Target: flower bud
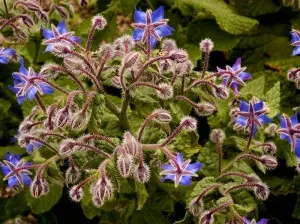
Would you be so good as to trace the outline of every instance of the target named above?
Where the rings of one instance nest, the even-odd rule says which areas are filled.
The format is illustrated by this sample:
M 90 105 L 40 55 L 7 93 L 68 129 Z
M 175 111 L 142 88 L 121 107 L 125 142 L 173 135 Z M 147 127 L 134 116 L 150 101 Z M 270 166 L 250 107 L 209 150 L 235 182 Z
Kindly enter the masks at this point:
M 271 169 L 275 169 L 276 168 L 278 164 L 276 158 L 272 156 L 267 155 L 263 155 L 260 157 L 260 161 L 264 166 L 265 168 L 271 170 Z
M 208 53 L 211 52 L 214 46 L 214 45 L 211 39 L 207 38 L 203 39 L 200 43 L 200 47 L 201 51 Z
M 162 51 L 166 52 L 170 52 L 177 49 L 177 46 L 175 41 L 171 39 L 164 39 L 161 43 L 161 47 Z
M 170 113 L 166 110 L 162 109 L 158 109 L 154 111 L 153 114 L 157 114 L 156 115 L 154 119 L 156 122 L 161 123 L 169 123 L 171 121 L 171 117 Z
M 49 185 L 47 181 L 43 178 L 39 178 L 35 177 L 30 186 L 30 191 L 31 195 L 35 198 L 38 198 L 43 195 L 47 195 L 49 191 Z
M 269 137 L 274 137 L 276 135 L 277 129 L 277 125 L 273 123 L 272 123 L 266 127 L 264 131 Z
M 80 202 L 82 199 L 84 194 L 83 189 L 82 187 L 78 187 L 78 185 L 76 185 L 72 187 L 69 192 L 69 195 L 71 199 L 72 200 L 76 202 Z
M 72 139 L 66 139 L 64 140 L 60 143 L 59 154 L 63 155 L 67 155 L 71 154 L 74 150 L 74 140 Z
M 84 113 L 86 114 L 81 113 L 83 112 L 81 111 L 74 113 L 72 117 L 71 124 L 72 129 L 75 130 L 79 131 L 85 129 L 87 126 L 89 122 L 90 117 L 89 115 L 91 114 Z
M 89 1 L 87 0 L 79 0 L 79 2 L 80 6 L 85 7 L 87 6 Z
M 215 107 L 213 104 L 206 102 L 202 102 L 204 103 L 199 103 L 195 109 L 196 113 L 200 116 L 208 116 L 212 114 L 217 111 L 216 105 Z
M 112 83 L 115 87 L 120 88 L 121 88 L 121 85 L 120 76 L 114 76 L 112 79 Z
M 33 21 L 32 17 L 31 17 L 27 15 L 23 15 L 22 18 L 23 23 L 28 27 L 30 28 L 34 25 L 34 21 Z
M 220 86 L 216 86 L 218 87 L 213 89 L 214 93 L 215 96 L 221 99 L 225 99 L 228 98 L 229 94 L 229 93 L 228 89 L 224 86 L 222 85 L 218 85 Z
M 199 220 L 199 224 L 212 224 L 214 223 L 214 219 L 213 214 L 212 214 L 208 211 L 204 212 L 203 212 L 200 217 Z
M 140 150 L 141 146 L 139 142 L 132 136 L 130 132 L 126 132 L 125 131 L 123 140 L 122 145 L 125 149 L 126 153 L 127 153 L 133 156 L 137 155 Z
M 18 131 L 21 133 L 25 133 L 25 134 L 30 132 L 33 126 L 33 122 L 29 120 L 24 120 L 20 125 Z
M 48 23 L 49 20 L 48 15 L 46 12 L 43 11 L 39 11 L 35 13 L 44 23 Z
M 96 15 L 98 16 L 94 16 L 92 20 L 92 26 L 99 30 L 103 30 L 104 28 L 107 24 L 107 20 L 101 15 Z
M 134 171 L 134 176 L 136 180 L 142 183 L 145 183 L 149 181 L 150 177 L 150 169 L 148 165 L 143 162 L 139 163 L 135 166 Z
M 187 61 L 188 59 L 188 55 L 186 51 L 182 50 L 175 50 L 171 51 L 169 55 L 171 60 L 172 60 L 178 63 L 182 63 Z
M 103 58 L 112 58 L 114 55 L 114 49 L 112 45 L 110 44 L 102 44 L 99 49 L 99 55 Z
M 77 182 L 80 178 L 81 177 L 81 173 L 79 169 L 75 166 L 72 166 L 67 169 L 65 174 L 66 178 L 66 183 L 69 184 L 73 184 Z
M 200 215 L 202 211 L 203 205 L 203 203 L 200 199 L 198 202 L 197 198 L 194 198 L 193 201 L 192 199 L 188 205 L 188 209 L 190 213 L 194 216 L 200 216 Z
M 58 127 L 62 127 L 66 125 L 70 120 L 71 117 L 70 110 L 67 106 L 66 108 L 63 108 L 59 109 L 56 115 L 55 120 L 55 125 Z
M 133 40 L 131 35 L 125 35 L 120 38 L 120 39 L 122 46 L 122 48 L 126 54 L 127 53 L 130 52 L 134 47 L 135 46 L 135 42 Z
M 69 14 L 65 7 L 60 6 L 58 5 L 54 5 L 55 10 L 56 10 L 59 15 L 60 16 L 65 19 L 67 19 L 69 16 Z
M 263 184 L 265 183 L 260 183 L 261 186 L 260 187 L 256 187 L 254 188 L 254 192 L 257 198 L 261 199 L 262 200 L 266 200 L 269 196 L 270 192 L 267 186 L 268 185 Z
M 46 110 L 46 114 L 47 112 L 48 117 L 45 119 L 44 124 L 45 129 L 52 131 L 53 130 L 55 126 L 55 121 L 54 123 L 56 112 L 57 114 L 57 106 L 54 104 L 50 105 Z
M 298 79 L 299 79 L 300 75 L 300 71 L 299 68 L 293 68 L 289 70 L 288 69 L 287 76 L 288 80 L 294 82 Z
M 111 181 L 106 177 L 101 177 L 101 179 L 99 180 L 91 186 L 92 199 L 93 203 L 96 207 L 100 207 L 104 204 L 105 200 L 110 200 L 113 196 L 113 187 Z
M 161 83 L 161 85 L 160 83 L 158 87 L 162 90 L 156 90 L 157 95 L 160 99 L 165 100 L 169 99 L 173 97 L 173 90 L 172 86 L 166 83 Z
M 238 107 L 235 107 L 230 110 L 229 115 L 233 118 L 237 117 L 239 115 L 236 113 L 240 111 Z
M 58 57 L 64 58 L 66 54 L 70 53 L 71 52 L 70 45 L 65 43 L 56 43 L 56 45 L 55 43 L 51 52 L 57 56 Z
M 134 65 L 139 59 L 140 57 L 140 53 L 138 52 L 131 52 L 127 54 L 126 53 L 124 60 L 124 64 L 126 67 L 130 67 Z
M 261 145 L 264 152 L 268 154 L 274 155 L 276 153 L 277 149 L 276 145 L 272 142 L 265 142 L 265 143 Z
M 28 38 L 28 35 L 24 32 L 22 30 L 18 29 L 17 31 L 16 29 L 16 35 L 19 39 L 24 40 Z
M 121 175 L 125 178 L 129 177 L 129 174 L 130 176 L 132 170 L 133 160 L 132 155 L 126 153 L 124 148 L 120 146 L 119 149 L 119 153 L 117 161 L 117 166 Z
M 213 129 L 210 135 L 210 140 L 215 143 L 218 144 L 222 144 L 224 141 L 226 137 L 225 138 L 225 134 L 223 130 L 219 129 Z
M 187 116 L 183 118 L 180 124 L 183 125 L 181 124 L 185 125 L 182 127 L 187 130 L 186 131 L 190 132 L 196 130 L 197 126 L 197 122 L 195 118 Z

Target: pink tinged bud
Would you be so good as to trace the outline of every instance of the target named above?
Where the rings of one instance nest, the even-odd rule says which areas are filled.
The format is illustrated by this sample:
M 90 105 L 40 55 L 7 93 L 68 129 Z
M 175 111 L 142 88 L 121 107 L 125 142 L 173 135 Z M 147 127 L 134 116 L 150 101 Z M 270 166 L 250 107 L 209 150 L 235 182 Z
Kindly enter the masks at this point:
M 43 195 L 47 195 L 49 191 L 49 185 L 47 181 L 43 178 L 34 178 L 34 179 L 31 184 L 30 188 L 30 192 L 31 194 L 34 198 L 38 198 Z
M 157 115 L 155 117 L 154 119 L 156 122 L 161 123 L 169 123 L 171 120 L 172 119 L 170 114 L 167 110 L 161 109 L 157 109 L 159 110 L 156 110 L 152 113 Z
M 18 130 L 20 133 L 24 133 L 25 134 L 31 131 L 31 130 L 33 126 L 32 127 L 33 122 L 29 120 L 24 120 L 20 125 Z
M 59 15 L 60 16 L 65 19 L 67 19 L 69 16 L 69 14 L 65 7 L 57 5 L 54 5 L 55 10 L 56 10 Z
M 76 185 L 72 187 L 69 192 L 69 195 L 72 201 L 79 202 L 82 200 L 84 194 L 83 189 L 82 187 L 79 187 Z
M 265 142 L 262 146 L 263 151 L 268 154 L 274 155 L 276 153 L 277 149 L 276 145 L 272 142 Z
M 180 124 L 184 126 L 183 127 L 186 131 L 191 132 L 191 131 L 195 131 L 197 127 L 197 123 L 196 119 L 188 116 L 187 116 L 183 118 Z
M 103 58 L 103 57 L 109 59 L 107 58 L 112 58 L 114 55 L 114 49 L 112 45 L 110 44 L 104 44 L 100 46 L 99 51 L 100 57 Z
M 134 175 L 135 179 L 139 182 L 144 183 L 148 182 L 150 178 L 150 169 L 148 165 L 143 162 L 141 163 L 139 163 L 135 166 L 134 171 Z
M 141 144 L 132 136 L 130 132 L 126 132 L 125 131 L 123 140 L 122 145 L 125 149 L 126 153 L 127 153 L 133 156 L 137 155 L 138 153 L 141 149 Z
M 18 29 L 17 31 L 16 29 L 16 35 L 19 39 L 24 40 L 28 38 L 28 35 L 24 32 L 23 31 Z
M 238 113 L 240 111 L 239 108 L 235 107 L 231 109 L 229 113 L 230 116 L 234 118 L 238 116 L 237 112 Z
M 121 88 L 121 84 L 120 77 L 118 76 L 114 76 L 112 79 L 112 83 L 115 87 L 120 88 Z
M 288 69 L 287 76 L 288 80 L 291 81 L 295 82 L 296 80 L 300 78 L 300 72 L 299 68 L 293 68 L 289 70 Z
M 226 137 L 224 131 L 220 129 L 213 129 L 210 135 L 210 137 L 211 141 L 217 144 L 222 144 L 224 141 Z
M 162 51 L 167 52 L 169 52 L 177 49 L 177 46 L 175 41 L 171 39 L 164 39 L 161 43 L 161 45 Z
M 200 47 L 201 51 L 209 53 L 210 52 L 211 52 L 214 46 L 214 45 L 211 39 L 207 38 L 206 38 L 200 42 Z
M 204 212 L 203 212 L 200 217 L 199 220 L 199 224 L 212 224 L 214 223 L 214 219 L 213 214 L 212 214 L 208 211 Z
M 49 20 L 48 15 L 46 12 L 42 11 L 37 11 L 39 12 L 35 12 L 35 13 L 44 23 L 48 23 Z
M 169 99 L 173 97 L 173 90 L 172 86 L 166 83 L 161 83 L 161 85 L 160 83 L 158 87 L 162 90 L 156 90 L 157 95 L 160 99 L 165 100 Z
M 77 130 L 78 131 L 82 130 L 86 128 L 89 122 L 90 118 L 90 114 L 88 113 L 83 114 L 82 111 L 81 111 L 74 113 L 72 117 L 71 123 L 71 127 L 73 130 Z
M 267 186 L 268 185 L 266 185 L 263 183 L 258 184 L 262 186 L 258 187 L 256 187 L 254 188 L 254 192 L 257 198 L 261 199 L 262 200 L 266 200 L 269 196 L 270 192 Z
M 79 0 L 79 2 L 80 6 L 85 7 L 87 6 L 89 1 L 87 0 Z
M 131 51 L 134 47 L 135 46 L 135 42 L 133 40 L 131 35 L 125 35 L 123 36 L 122 36 L 120 40 L 121 42 L 122 47 L 125 53 L 127 53 Z
M 67 125 L 71 118 L 71 115 L 70 110 L 67 106 L 66 108 L 63 108 L 59 109 L 56 115 L 55 120 L 55 125 L 58 127 L 62 127 L 66 125 Z
M 169 55 L 171 60 L 172 60 L 178 63 L 182 63 L 187 61 L 188 59 L 188 55 L 186 51 L 182 50 L 175 50 L 171 51 Z
M 51 52 L 54 54 L 58 57 L 63 57 L 61 58 L 65 57 L 65 54 L 67 54 L 71 52 L 70 46 L 67 44 L 68 45 L 61 43 L 56 43 L 53 48 Z
M 39 73 L 41 75 L 48 78 L 56 78 L 58 76 L 59 72 L 56 68 L 57 68 L 60 66 L 53 63 L 49 63 L 44 65 L 43 65 Z
M 264 131 L 265 133 L 266 134 L 270 137 L 274 137 L 276 135 L 277 131 L 278 128 L 276 124 L 272 123 L 266 127 Z
M 202 211 L 203 205 L 203 203 L 200 199 L 198 202 L 197 198 L 194 198 L 188 205 L 188 209 L 190 213 L 194 216 L 200 216 L 200 215 Z
M 22 20 L 25 25 L 30 28 L 34 25 L 34 21 L 33 20 L 30 16 L 26 15 L 24 15 L 23 17 L 22 15 Z
M 213 104 L 206 102 L 204 102 L 202 103 L 197 104 L 197 106 L 195 110 L 198 115 L 201 116 L 208 116 L 212 114 L 217 111 L 216 105 L 215 107 Z
M 93 203 L 96 207 L 100 207 L 104 204 L 105 200 L 110 200 L 113 196 L 113 186 L 110 180 L 106 177 L 101 177 L 98 181 L 91 186 L 92 199 Z
M 228 98 L 229 94 L 229 93 L 228 89 L 224 86 L 223 85 L 219 85 L 219 86 L 216 87 L 218 88 L 214 88 L 214 95 L 217 97 L 221 99 L 225 99 Z
M 133 164 L 133 159 L 132 155 L 126 153 L 124 148 L 122 147 L 119 148 L 120 152 L 118 156 L 117 162 L 117 166 L 121 175 L 125 178 L 129 177 L 131 173 Z
M 94 16 L 92 20 L 92 26 L 99 30 L 103 30 L 106 25 L 107 25 L 107 20 L 101 15 L 97 15 L 99 16 Z
M 260 157 L 260 161 L 266 169 L 267 169 L 271 170 L 276 168 L 278 164 L 276 158 L 272 156 L 266 155 L 264 155 Z
M 140 58 L 140 53 L 136 52 L 131 52 L 127 54 L 126 53 L 124 60 L 124 65 L 127 67 L 132 67 Z
M 78 167 L 74 166 L 72 168 L 72 166 L 67 169 L 65 174 L 66 178 L 66 183 L 69 184 L 74 184 L 79 181 L 80 177 L 81 177 L 81 173 Z
M 73 153 L 74 149 L 74 140 L 72 139 L 67 139 L 63 140 L 60 144 L 59 153 L 61 155 L 69 155 Z

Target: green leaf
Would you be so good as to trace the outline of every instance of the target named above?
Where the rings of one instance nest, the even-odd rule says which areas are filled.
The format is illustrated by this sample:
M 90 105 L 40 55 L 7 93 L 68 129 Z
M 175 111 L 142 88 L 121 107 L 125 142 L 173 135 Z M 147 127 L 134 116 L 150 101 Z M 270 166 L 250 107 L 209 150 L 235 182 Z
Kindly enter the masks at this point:
M 185 44 L 183 48 L 188 52 L 189 58 L 192 62 L 192 63 L 196 65 L 198 60 L 200 60 L 202 57 L 202 52 L 200 50 L 199 45 L 191 44 Z
M 3 99 L 1 97 L 0 100 L 0 110 L 3 117 L 3 113 L 4 113 L 6 114 L 10 108 L 11 106 L 11 102 Z
M 265 82 L 265 78 L 264 76 L 260 76 L 260 77 L 255 79 L 248 82 L 247 82 L 246 86 L 242 88 L 240 92 L 241 94 L 241 96 L 246 97 L 248 95 L 252 96 L 254 95 L 258 97 L 259 98 L 263 97 L 264 91 Z
M 297 196 L 297 201 L 293 212 L 292 215 L 293 218 L 300 220 L 300 195 Z
M 236 146 L 239 150 L 244 151 L 246 147 L 247 143 L 247 142 L 248 141 L 243 138 L 235 136 L 232 136 L 228 138 L 224 141 L 224 146 L 229 146 L 233 145 Z
M 176 136 L 175 140 L 172 144 L 173 147 L 176 152 L 183 152 L 185 157 L 188 158 L 197 153 L 201 150 L 201 146 L 198 143 L 199 134 L 195 132 L 191 132 L 183 131 L 181 133 Z
M 120 5 L 122 13 L 122 14 L 126 16 L 132 13 L 136 7 L 136 6 L 139 2 L 139 0 L 120 0 Z
M 246 215 L 255 209 L 257 206 L 256 202 L 249 192 L 245 191 L 240 191 L 232 192 L 232 194 L 231 194 L 234 201 L 235 202 L 234 207 L 238 213 L 242 215 Z
M 189 198 L 189 201 L 193 200 L 195 197 L 200 196 L 198 195 L 202 193 L 201 192 L 210 186 L 217 181 L 216 180 L 214 177 L 206 177 L 204 178 L 200 181 L 197 183 L 192 192 Z
M 136 186 L 137 198 L 137 210 L 141 210 L 146 202 L 148 197 L 149 197 L 147 190 L 144 184 L 139 182 L 136 182 Z
M 270 111 L 268 115 L 272 118 L 272 117 L 276 116 L 279 112 L 280 106 L 280 83 L 279 81 L 266 93 L 265 97 L 265 101 Z
M 63 189 L 61 186 L 52 184 L 51 186 L 50 184 L 50 190 L 48 194 L 40 197 L 41 198 L 33 198 L 30 193 L 31 192 L 27 191 L 25 196 L 27 201 L 28 205 L 35 214 L 40 214 L 44 213 L 48 211 L 58 202 L 62 195 Z
M 214 176 L 217 174 L 218 160 L 218 155 L 215 151 L 215 150 L 208 148 L 204 147 L 200 152 L 197 161 L 198 161 L 204 164 L 204 167 L 199 171 L 202 173 L 206 176 Z
M 192 106 L 186 104 L 185 102 L 180 101 L 178 102 L 171 102 L 169 105 L 171 110 L 171 114 L 173 122 L 180 122 L 183 117 L 189 115 L 192 109 Z

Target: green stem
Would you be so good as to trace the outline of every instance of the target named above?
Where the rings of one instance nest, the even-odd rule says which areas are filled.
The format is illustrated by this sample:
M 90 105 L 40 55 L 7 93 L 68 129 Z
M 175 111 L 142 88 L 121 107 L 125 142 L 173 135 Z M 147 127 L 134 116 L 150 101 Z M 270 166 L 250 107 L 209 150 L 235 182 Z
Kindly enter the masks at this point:
M 125 90 L 124 98 L 123 99 L 123 103 L 122 105 L 120 114 L 119 119 L 121 123 L 122 128 L 125 132 L 125 130 L 130 130 L 130 127 L 127 115 L 127 109 L 129 105 L 130 99 L 129 91 L 127 90 Z
M 5 10 L 7 17 L 9 15 L 8 8 L 6 0 L 3 0 L 4 6 L 5 6 Z

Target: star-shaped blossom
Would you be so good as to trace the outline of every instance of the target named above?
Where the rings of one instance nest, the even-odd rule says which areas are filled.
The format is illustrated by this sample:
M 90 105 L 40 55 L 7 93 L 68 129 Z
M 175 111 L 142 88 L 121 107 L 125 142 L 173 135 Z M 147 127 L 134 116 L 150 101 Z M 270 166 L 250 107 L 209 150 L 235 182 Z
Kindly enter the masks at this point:
M 253 219 L 252 221 L 249 220 L 245 217 L 243 217 L 243 221 L 247 224 L 267 224 L 269 220 L 270 219 L 266 219 L 264 218 L 257 222 Z
M 254 104 L 251 100 L 248 105 L 245 101 L 241 101 L 240 107 L 240 111 L 234 112 L 238 115 L 237 118 L 233 122 L 242 126 L 246 129 L 248 129 L 249 127 L 250 132 L 254 137 L 258 129 L 258 126 L 262 126 L 264 124 L 270 123 L 272 120 L 266 115 L 264 114 L 268 111 L 267 110 L 264 106 L 264 102 L 262 101 L 255 103 Z
M 293 50 L 292 56 L 295 56 L 300 54 L 300 32 L 297 30 L 293 29 L 290 33 L 292 36 L 291 43 L 292 41 L 291 45 L 295 47 Z
M 4 180 L 8 180 L 8 186 L 11 187 L 18 185 L 24 186 L 30 186 L 31 182 L 31 178 L 28 176 L 32 173 L 27 169 L 32 164 L 28 162 L 24 162 L 24 161 L 20 159 L 20 155 L 16 155 L 9 153 L 8 152 L 5 156 L 5 160 L 3 161 L 4 165 L 1 165 L 3 175 L 4 174 L 5 175 Z
M 223 79 L 222 82 L 226 87 L 232 87 L 234 91 L 235 95 L 239 93 L 238 86 L 240 85 L 244 86 L 246 85 L 244 81 L 248 80 L 252 78 L 252 76 L 250 73 L 244 72 L 246 68 L 247 67 L 241 67 L 241 58 L 238 58 L 232 67 L 231 67 L 227 65 L 225 70 L 218 67 L 217 68 L 219 74 L 220 72 L 220 77 Z
M 65 20 L 62 20 L 56 27 L 53 25 L 51 26 L 52 30 L 43 28 L 43 35 L 45 40 L 54 40 L 60 38 L 66 38 L 76 43 L 78 43 L 82 40 L 79 37 L 73 36 L 74 32 L 68 32 L 66 25 Z M 47 52 L 52 51 L 55 45 L 54 43 L 48 43 L 45 52 Z M 69 47 L 73 44 L 69 41 L 61 39 L 59 42 L 62 43 L 67 44 L 65 45 Z M 58 41 L 53 41 L 56 42 Z
M 280 128 L 278 131 L 280 134 L 280 138 L 283 139 L 288 140 L 288 141 L 291 145 L 291 149 L 294 150 L 297 157 L 300 158 L 300 125 L 297 117 L 298 113 L 298 109 L 295 114 L 289 118 L 287 115 L 283 115 L 283 117 L 282 118 L 279 114 L 278 117 L 280 120 Z
M 148 45 L 150 41 L 150 47 L 152 48 L 156 45 L 157 41 L 160 41 L 162 37 L 168 36 L 172 34 L 173 28 L 168 25 L 167 24 L 168 20 L 164 18 L 164 8 L 165 7 L 161 6 L 153 12 L 149 9 L 145 12 L 139 10 L 135 10 L 134 17 L 134 19 L 136 23 L 131 24 L 135 29 L 133 35 L 133 39 L 136 41 L 146 42 Z
M 15 92 L 18 100 L 18 103 L 21 104 L 26 98 L 26 97 L 30 100 L 32 100 L 38 92 L 41 94 L 51 94 L 54 92 L 50 85 L 45 82 L 42 81 L 42 77 L 37 73 L 34 72 L 32 68 L 26 69 L 24 65 L 24 61 L 22 57 L 20 60 L 20 67 L 19 72 L 17 72 L 13 73 L 14 83 L 14 87 L 9 86 L 11 90 Z
M 0 47 L 0 64 L 8 64 L 9 60 L 12 59 L 17 59 L 17 55 L 16 51 L 10 48 L 6 48 Z
M 176 187 L 180 184 L 187 186 L 191 185 L 191 180 L 192 176 L 198 177 L 196 176 L 199 176 L 195 173 L 203 167 L 203 164 L 202 164 L 198 162 L 191 164 L 190 165 L 191 160 L 189 159 L 185 161 L 184 162 L 182 153 L 178 153 L 175 159 L 170 159 L 168 164 L 162 166 L 163 171 L 159 174 L 161 175 L 165 175 L 165 177 L 161 179 L 162 182 L 168 179 L 174 181 L 175 183 L 175 187 Z

